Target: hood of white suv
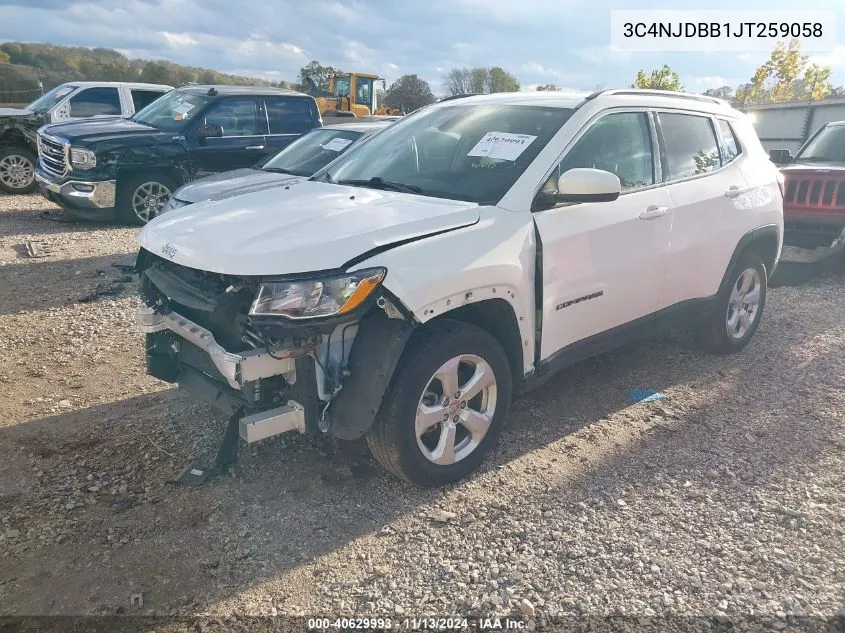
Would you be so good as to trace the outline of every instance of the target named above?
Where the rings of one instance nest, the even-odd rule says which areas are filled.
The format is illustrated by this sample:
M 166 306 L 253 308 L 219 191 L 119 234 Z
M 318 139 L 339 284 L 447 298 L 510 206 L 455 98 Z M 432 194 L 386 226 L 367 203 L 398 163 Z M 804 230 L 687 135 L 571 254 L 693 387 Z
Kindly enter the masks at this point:
M 287 186 L 275 187 L 220 200 L 202 202 L 181 208 L 154 218 L 138 234 L 138 243 L 146 250 L 184 266 L 215 273 L 244 276 L 301 273 L 339 268 L 355 257 L 380 247 L 474 224 L 480 219 L 478 204 L 415 195 L 308 181 Z

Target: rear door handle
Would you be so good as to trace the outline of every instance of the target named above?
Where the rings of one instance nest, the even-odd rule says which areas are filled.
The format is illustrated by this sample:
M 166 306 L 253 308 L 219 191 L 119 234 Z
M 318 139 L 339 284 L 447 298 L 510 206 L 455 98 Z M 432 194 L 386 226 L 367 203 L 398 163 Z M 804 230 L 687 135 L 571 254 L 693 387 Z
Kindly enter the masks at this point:
M 751 188 L 742 188 L 733 184 L 725 193 L 725 196 L 729 198 L 734 198 L 751 191 Z
M 253 146 L 248 146 L 244 149 L 249 150 L 262 150 L 266 147 L 263 145 L 251 145 Z
M 638 215 L 639 219 L 644 220 L 653 220 L 664 216 L 668 214 L 670 210 L 670 208 L 666 206 L 657 206 L 653 205 L 648 207 Z

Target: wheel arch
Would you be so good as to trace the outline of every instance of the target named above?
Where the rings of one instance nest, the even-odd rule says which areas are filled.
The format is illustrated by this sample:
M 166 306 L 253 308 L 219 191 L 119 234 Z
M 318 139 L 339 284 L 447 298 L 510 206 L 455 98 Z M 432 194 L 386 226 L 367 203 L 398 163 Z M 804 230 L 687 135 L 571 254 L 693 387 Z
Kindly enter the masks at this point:
M 438 315 L 425 323 L 438 323 L 444 320 L 459 321 L 473 325 L 487 332 L 501 344 L 507 355 L 510 363 L 514 384 L 519 382 L 524 373 L 525 348 L 519 326 L 517 315 L 512 305 L 506 300 L 502 298 L 489 298 L 474 303 L 462 305 Z
M 764 263 L 768 277 L 770 278 L 777 264 L 781 247 L 782 233 L 777 225 L 769 225 L 754 229 L 741 237 L 735 248 L 719 288 L 720 294 L 731 281 L 730 275 L 738 260 L 747 253 L 753 252 L 760 256 Z
M 8 128 L 4 129 L 0 129 L 0 148 L 13 147 L 20 146 L 27 149 L 32 152 L 36 151 L 35 149 L 27 138 L 20 130 L 13 128 Z
M 142 165 L 133 165 L 135 166 L 124 167 L 119 170 L 117 174 L 117 187 L 120 188 L 129 180 L 143 176 L 153 176 L 165 177 L 174 182 L 177 188 L 186 182 L 184 171 L 176 166 Z

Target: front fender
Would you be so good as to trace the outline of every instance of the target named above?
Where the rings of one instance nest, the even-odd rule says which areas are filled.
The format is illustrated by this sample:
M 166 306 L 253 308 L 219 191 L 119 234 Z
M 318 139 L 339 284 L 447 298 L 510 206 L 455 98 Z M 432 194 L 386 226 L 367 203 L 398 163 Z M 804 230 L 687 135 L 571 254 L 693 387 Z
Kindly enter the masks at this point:
M 424 238 L 387 250 L 355 266 L 361 268 L 383 266 L 388 270 L 384 283 L 385 288 L 397 297 L 418 322 L 425 323 L 459 308 L 484 301 L 499 299 L 506 301 L 512 308 L 518 324 L 522 350 L 522 368 L 525 374 L 532 372 L 535 345 L 534 288 L 536 246 L 533 220 L 530 214 L 509 212 L 495 207 L 483 207 L 479 222 L 470 226 Z

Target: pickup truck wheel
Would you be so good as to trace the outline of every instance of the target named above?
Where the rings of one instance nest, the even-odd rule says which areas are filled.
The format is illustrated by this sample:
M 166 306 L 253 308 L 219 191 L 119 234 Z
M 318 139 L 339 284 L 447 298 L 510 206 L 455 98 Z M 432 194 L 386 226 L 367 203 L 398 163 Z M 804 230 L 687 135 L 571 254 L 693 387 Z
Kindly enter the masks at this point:
M 741 257 L 730 273 L 731 282 L 720 294 L 714 314 L 700 326 L 696 333 L 699 342 L 707 351 L 717 354 L 729 354 L 743 349 L 754 335 L 760 323 L 765 304 L 768 279 L 765 265 L 760 257 L 754 253 L 747 253 Z
M 117 211 L 119 219 L 125 222 L 142 226 L 159 214 L 176 188 L 175 184 L 169 177 L 158 175 L 142 175 L 130 178 L 120 184 L 118 190 Z
M 27 148 L 11 147 L 0 148 L 0 189 L 11 194 L 23 194 L 33 192 L 36 188 L 35 173 L 36 155 Z
M 385 469 L 419 486 L 436 487 L 460 479 L 476 469 L 499 436 L 510 405 L 512 390 L 512 377 L 508 358 L 498 341 L 485 331 L 468 324 L 447 321 L 428 327 L 413 338 L 402 357 L 375 422 L 366 437 L 371 453 Z

